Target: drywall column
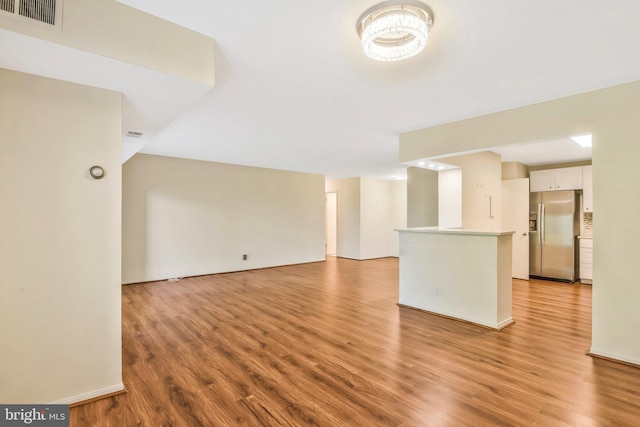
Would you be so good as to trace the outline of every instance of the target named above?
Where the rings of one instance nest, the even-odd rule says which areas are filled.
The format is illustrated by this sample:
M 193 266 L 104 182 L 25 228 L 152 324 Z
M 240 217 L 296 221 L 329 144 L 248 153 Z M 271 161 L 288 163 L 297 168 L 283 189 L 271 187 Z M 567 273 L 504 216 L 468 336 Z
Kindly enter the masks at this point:
M 397 229 L 407 227 L 407 183 L 406 179 L 401 181 L 393 181 L 391 184 L 391 244 L 390 255 L 394 257 L 399 257 L 399 233 Z
M 438 172 L 438 223 L 439 227 L 448 228 L 462 228 L 462 169 L 451 169 Z
M 500 155 L 487 151 L 478 153 L 469 154 L 441 159 L 442 162 L 460 167 L 462 172 L 462 227 L 467 229 L 490 230 L 501 229 L 501 195 L 502 189 L 501 178 L 502 172 Z
M 434 226 L 438 225 L 438 172 L 410 166 L 407 170 L 407 227 L 413 227 Z
M 640 299 L 640 287 L 637 280 L 637 268 L 638 256 L 637 243 L 640 239 L 640 227 L 637 214 L 640 210 L 640 198 L 628 190 L 640 187 L 640 176 L 637 169 L 640 156 L 640 127 L 637 119 L 640 115 L 640 90 L 628 94 L 636 99 L 634 110 L 621 105 L 616 110 L 620 126 L 614 122 L 610 128 L 603 132 L 594 134 L 593 159 L 593 174 L 594 220 L 596 224 L 593 229 L 593 317 L 591 353 L 625 361 L 640 365 L 640 311 L 637 306 Z
M 123 389 L 121 373 L 121 292 L 120 283 L 121 241 L 121 175 L 120 154 L 122 98 L 119 93 L 48 79 L 0 69 L 0 198 L 2 202 L 0 244 L 0 338 L 1 346 L 0 383 L 0 403 L 72 403 Z M 101 165 L 107 173 L 102 180 L 92 179 L 87 172 L 92 165 Z
M 360 259 L 368 259 L 386 257 L 390 255 L 391 245 L 391 231 L 393 230 L 391 222 L 391 181 L 367 177 L 361 177 L 360 182 L 361 187 L 360 192 Z

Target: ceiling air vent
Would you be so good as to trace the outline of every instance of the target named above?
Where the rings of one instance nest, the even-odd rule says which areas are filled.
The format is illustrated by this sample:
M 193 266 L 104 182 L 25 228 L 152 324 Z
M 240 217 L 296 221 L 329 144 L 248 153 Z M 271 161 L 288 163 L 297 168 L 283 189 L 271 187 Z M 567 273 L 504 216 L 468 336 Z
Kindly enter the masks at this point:
M 5 16 L 9 16 L 21 21 L 36 24 L 53 29 L 61 30 L 62 6 L 62 0 L 0 0 L 0 15 Z
M 0 10 L 11 13 L 15 13 L 15 0 L 0 0 Z
M 126 134 L 127 137 L 138 138 L 140 138 L 143 134 L 142 132 L 132 131 L 128 131 Z

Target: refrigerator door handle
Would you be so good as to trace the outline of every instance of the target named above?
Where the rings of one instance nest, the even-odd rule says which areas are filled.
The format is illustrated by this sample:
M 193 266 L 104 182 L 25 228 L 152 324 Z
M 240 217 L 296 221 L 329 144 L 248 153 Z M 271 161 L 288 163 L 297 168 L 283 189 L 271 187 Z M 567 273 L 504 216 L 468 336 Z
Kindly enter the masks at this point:
M 545 231 L 546 233 L 545 226 L 545 205 L 541 203 L 541 230 L 540 237 L 541 245 L 545 245 Z
M 541 227 L 542 223 L 542 205 L 538 203 L 537 210 L 537 215 L 536 228 L 538 244 L 542 245 Z

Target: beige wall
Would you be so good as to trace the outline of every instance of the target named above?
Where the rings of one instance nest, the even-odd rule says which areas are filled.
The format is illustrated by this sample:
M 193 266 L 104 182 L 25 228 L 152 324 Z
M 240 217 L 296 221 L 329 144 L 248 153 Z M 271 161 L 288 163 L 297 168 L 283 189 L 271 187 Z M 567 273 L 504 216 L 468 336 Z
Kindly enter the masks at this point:
M 398 236 L 394 229 L 406 227 L 406 181 L 397 182 L 368 177 L 357 177 L 353 178 L 326 180 L 326 192 L 337 192 L 337 208 L 337 256 L 359 260 L 391 256 L 398 256 Z
M 501 230 L 501 213 L 502 175 L 501 156 L 492 152 L 486 151 L 477 153 L 444 158 L 440 161 L 444 163 L 459 166 L 462 172 L 462 227 L 467 229 L 488 230 L 496 231 Z
M 121 198 L 120 142 L 121 138 L 121 94 L 0 69 L 0 198 L 2 202 L 0 244 L 0 338 L 1 346 L 0 383 L 0 403 L 28 403 L 75 402 L 122 389 L 121 368 L 120 266 Z M 88 170 L 93 165 L 102 165 L 106 171 L 106 177 L 97 181 L 89 177 Z
M 637 332 L 640 328 L 640 310 L 636 307 L 640 297 L 640 287 L 636 283 L 637 243 L 640 239 L 640 223 L 637 218 L 640 211 L 640 197 L 630 197 L 629 189 L 640 186 L 640 175 L 636 172 L 640 155 L 640 81 L 595 91 L 411 132 L 400 136 L 400 161 L 407 161 L 521 142 L 554 138 L 589 132 L 593 134 L 594 221 L 598 224 L 594 229 L 592 353 L 640 364 L 640 343 Z
M 571 162 L 552 164 L 546 165 L 542 165 L 530 166 L 529 169 L 531 171 L 542 170 L 555 169 L 569 167 L 582 166 L 591 165 L 592 161 L 589 160 L 585 161 Z
M 310 262 L 323 261 L 325 257 L 324 176 L 318 175 L 140 154 L 136 155 L 123 166 L 123 283 L 131 283 Z M 246 261 L 241 258 L 245 254 L 249 255 Z
M 0 27 L 16 32 L 73 48 L 93 53 L 210 85 L 214 85 L 214 41 L 209 37 L 143 12 L 113 0 L 63 0 L 64 7 L 62 32 L 6 17 L 0 15 Z
M 437 226 L 439 221 L 438 218 L 438 172 L 410 166 L 407 170 L 407 227 Z
M 529 166 L 518 162 L 502 162 L 502 180 L 508 180 L 525 178 L 529 178 Z

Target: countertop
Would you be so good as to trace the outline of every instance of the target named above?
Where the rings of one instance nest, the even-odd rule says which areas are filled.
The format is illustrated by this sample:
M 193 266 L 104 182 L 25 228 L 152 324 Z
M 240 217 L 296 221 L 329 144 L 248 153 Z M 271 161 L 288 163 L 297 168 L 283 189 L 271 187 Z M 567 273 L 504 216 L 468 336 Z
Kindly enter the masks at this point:
M 432 227 L 427 227 L 405 228 L 396 229 L 396 231 L 402 232 L 419 233 L 442 234 L 465 235 L 475 235 L 494 236 L 498 236 L 514 234 L 516 231 L 503 231 L 481 230 L 468 229 L 456 228 L 443 228 L 434 226 Z

